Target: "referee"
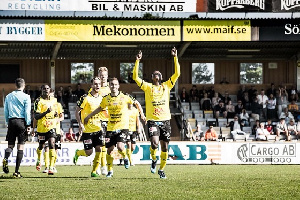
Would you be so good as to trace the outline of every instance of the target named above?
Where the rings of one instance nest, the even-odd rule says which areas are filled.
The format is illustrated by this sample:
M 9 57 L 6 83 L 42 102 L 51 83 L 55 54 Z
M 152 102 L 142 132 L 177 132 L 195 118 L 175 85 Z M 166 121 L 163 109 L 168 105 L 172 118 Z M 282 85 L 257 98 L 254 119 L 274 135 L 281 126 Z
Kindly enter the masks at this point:
M 8 141 L 8 147 L 5 151 L 5 155 L 3 161 L 3 173 L 9 173 L 8 164 L 8 159 L 13 150 L 15 144 L 16 138 L 18 138 L 17 153 L 16 162 L 15 173 L 13 173 L 13 177 L 18 178 L 22 178 L 21 173 L 20 175 L 19 169 L 23 156 L 23 151 L 25 142 L 27 138 L 27 134 L 30 130 L 31 120 L 31 101 L 30 96 L 24 93 L 23 91 L 25 87 L 25 81 L 21 78 L 17 78 L 15 82 L 17 89 L 6 96 L 5 101 L 4 107 L 5 117 L 6 123 L 8 123 L 8 130 L 6 138 L 6 141 Z

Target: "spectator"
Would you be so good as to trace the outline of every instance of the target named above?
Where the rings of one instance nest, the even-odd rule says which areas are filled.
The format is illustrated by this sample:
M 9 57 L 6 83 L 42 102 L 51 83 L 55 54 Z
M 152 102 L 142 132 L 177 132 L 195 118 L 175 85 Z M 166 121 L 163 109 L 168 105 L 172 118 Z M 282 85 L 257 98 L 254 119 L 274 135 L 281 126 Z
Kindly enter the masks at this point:
M 66 92 L 65 93 L 65 97 L 66 101 L 65 103 L 68 108 L 68 103 L 71 102 L 76 102 L 77 100 L 77 96 L 74 94 L 71 86 L 68 86 L 68 88 Z
M 288 111 L 288 108 L 284 108 L 284 109 L 280 116 L 280 119 L 285 119 L 287 125 L 288 122 L 289 124 L 290 119 L 294 119 L 294 117 L 291 112 Z
M 290 104 L 288 106 L 288 111 L 290 111 L 292 113 L 299 110 L 298 106 L 295 102 L 295 100 L 292 100 Z
M 24 91 L 24 93 L 29 95 L 31 99 L 32 103 L 34 101 L 35 97 L 34 91 L 32 89 L 31 91 L 31 86 L 30 85 L 26 85 L 26 87 Z
M 276 102 L 277 114 L 277 118 L 280 118 L 280 115 L 282 111 L 282 99 L 281 95 L 281 91 L 280 87 L 277 91 L 276 89 L 276 96 L 275 94 Z
M 222 82 L 221 80 L 220 84 L 229 84 L 229 83 L 226 79 L 226 77 L 223 77 Z
M 216 131 L 213 129 L 213 126 L 209 126 L 209 128 L 205 133 L 205 140 L 208 141 L 216 141 L 218 138 Z
M 255 97 L 254 101 L 251 103 L 251 117 L 255 120 L 259 120 L 260 118 L 260 113 L 262 106 L 258 103 L 258 99 Z
M 271 134 L 267 131 L 268 130 L 264 128 L 264 124 L 265 123 L 261 122 L 259 127 L 257 128 L 256 133 L 256 140 L 259 141 L 266 141 L 268 140 L 268 136 Z
M 256 90 L 254 85 L 251 85 L 251 87 L 248 91 L 249 101 L 250 99 L 250 104 L 254 101 L 254 97 L 256 97 L 255 93 L 258 91 Z
M 41 86 L 37 86 L 37 88 L 34 92 L 35 98 L 36 100 L 39 96 L 40 98 L 41 92 Z
M 242 98 L 242 103 L 244 107 L 246 110 L 250 110 L 250 105 L 251 105 L 249 97 L 248 92 L 245 92 Z
M 237 96 L 237 100 L 242 100 L 245 92 L 247 92 L 245 85 L 242 85 L 240 89 L 241 90 L 238 90 Z
M 235 114 L 241 115 L 239 114 L 241 114 L 243 109 L 244 109 L 244 107 L 241 100 L 238 100 L 237 105 L 235 107 Z
M 272 124 L 272 120 L 270 119 L 268 119 L 267 122 L 266 126 L 265 124 L 265 129 L 268 131 L 270 135 L 273 135 L 275 133 L 274 128 Z
M 214 97 L 212 99 L 212 105 L 213 109 L 217 104 L 218 106 L 218 104 L 221 99 L 219 96 L 219 93 L 217 92 L 215 92 Z
M 222 101 L 225 103 L 226 106 L 231 99 L 229 96 L 229 95 L 228 91 L 225 91 L 225 95 L 221 97 Z
M 252 128 L 252 135 L 256 135 L 256 132 L 257 130 L 260 126 L 260 121 L 258 120 L 256 120 L 255 123 Z
M 268 100 L 267 101 L 267 119 L 274 119 L 278 118 L 276 116 L 276 100 L 273 94 L 271 93 Z
M 85 90 L 81 88 L 81 84 L 79 82 L 77 85 L 77 89 L 73 92 L 77 97 L 77 99 L 81 99 L 79 98 L 85 94 Z
M 226 106 L 227 118 L 233 118 L 235 115 L 235 106 L 231 104 L 233 103 L 231 102 L 233 101 L 229 100 L 227 105 Z
M 287 141 L 291 141 L 291 135 L 295 135 L 298 140 L 299 134 L 297 130 L 297 127 L 293 119 L 291 119 L 288 124 L 287 127 L 288 133 L 287 137 Z
M 66 132 L 65 137 L 65 141 L 75 141 L 75 137 L 76 137 L 75 133 L 74 133 L 72 128 L 70 127 L 68 132 Z
M 183 86 L 182 91 L 180 94 L 180 98 L 181 102 L 189 102 L 189 94 L 187 92 L 185 86 L 184 88 Z
M 261 91 L 260 95 L 257 96 L 258 102 L 262 107 L 262 117 L 265 119 L 267 119 L 267 106 L 268 98 L 265 94 L 265 93 L 264 89 L 261 89 Z
M 241 122 L 238 117 L 238 115 L 234 116 L 234 121 L 230 121 L 230 123 L 226 125 L 226 127 L 230 127 L 231 133 L 233 137 L 233 140 L 236 141 L 236 136 L 239 135 L 244 135 L 246 138 L 247 134 L 246 133 L 242 131 L 243 126 L 244 126 Z
M 211 100 L 212 99 L 208 98 L 208 94 L 206 93 L 204 93 L 204 97 L 202 98 L 200 102 L 201 108 L 203 110 L 211 110 L 212 106 L 211 105 Z
M 201 129 L 201 125 L 199 124 L 198 123 L 196 129 L 193 133 L 193 136 L 192 137 L 193 141 L 204 141 L 204 135 L 202 130 Z
M 215 93 L 214 86 L 211 86 L 210 89 L 207 90 L 208 98 L 212 99 L 214 97 Z
M 271 88 L 267 89 L 267 96 L 270 96 L 270 94 L 273 94 L 274 97 L 276 95 L 276 91 L 274 83 L 271 83 Z
M 282 105 L 282 109 L 283 111 L 285 107 L 286 108 L 288 104 L 288 93 L 286 89 L 286 85 L 285 87 L 282 87 L 281 92 Z
M 279 140 L 279 136 L 281 135 L 285 135 L 286 137 L 288 136 L 288 132 L 287 127 L 285 122 L 285 118 L 281 118 L 279 123 L 277 124 L 276 129 L 276 135 L 277 135 L 276 139 L 277 141 Z
M 58 91 L 57 92 L 57 96 L 56 94 L 57 102 L 58 102 L 64 107 L 62 108 L 66 108 L 66 106 L 64 102 L 64 98 L 61 90 L 60 90 Z
M 241 123 L 245 124 L 243 125 L 245 126 L 249 126 L 249 116 L 245 109 L 242 109 L 242 111 L 240 115 L 239 116 L 239 117 L 241 121 Z
M 193 85 L 191 90 L 190 91 L 190 98 L 191 102 L 198 102 L 198 93 L 197 86 L 195 85 Z
M 298 95 L 294 86 L 292 86 L 291 90 L 289 92 L 289 99 L 288 97 L 289 101 L 290 103 L 293 99 L 296 103 L 298 100 Z
M 214 108 L 215 118 L 219 119 L 217 118 L 222 117 L 227 118 L 227 114 L 226 109 L 224 105 L 224 102 L 221 100 L 220 99 L 218 106 L 217 104 Z

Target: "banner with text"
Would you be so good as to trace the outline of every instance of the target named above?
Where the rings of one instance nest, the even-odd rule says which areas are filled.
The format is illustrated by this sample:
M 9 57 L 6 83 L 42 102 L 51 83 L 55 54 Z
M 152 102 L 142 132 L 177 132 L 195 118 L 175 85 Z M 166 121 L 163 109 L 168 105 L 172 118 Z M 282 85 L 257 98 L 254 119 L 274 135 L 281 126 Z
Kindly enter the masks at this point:
M 290 143 L 284 142 L 280 143 L 254 142 L 247 143 L 233 142 L 171 142 L 169 146 L 169 154 L 168 163 L 171 164 L 300 164 L 300 143 Z M 83 143 L 62 143 L 62 149 L 58 151 L 57 165 L 73 165 L 73 157 L 76 149 L 83 149 Z M 138 142 L 135 150 L 132 155 L 133 162 L 136 164 L 151 164 L 150 149 L 150 142 Z M 24 154 L 22 165 L 27 165 L 34 166 L 36 162 L 37 157 L 36 153 L 37 143 L 29 143 L 25 145 Z M 80 157 L 76 165 L 91 165 L 94 158 L 94 153 L 90 157 Z M 15 165 L 17 150 L 15 148 L 9 159 L 9 165 L 11 166 Z M 116 148 L 113 152 L 114 164 L 118 164 L 121 157 Z M 7 144 L 0 144 L 0 159 L 2 160 L 4 156 Z M 157 150 L 157 159 L 160 160 L 160 149 Z
M 46 27 L 45 41 L 181 41 L 181 30 L 180 21 L 149 21 L 121 20 L 62 20 L 45 20 L 45 29 Z
M 267 26 L 259 27 L 259 41 L 299 41 L 300 39 L 300 24 L 298 19 L 294 19 L 296 20 L 287 20 L 281 21 L 278 23 L 276 23 L 276 26 Z
M 184 20 L 183 25 L 183 41 L 251 41 L 251 27 L 250 20 L 196 20 Z
M 137 0 L 79 0 L 17 0 L 1 0 L 0 5 L 0 10 L 23 10 L 46 11 L 109 11 L 116 12 L 114 11 L 129 12 L 196 12 L 196 0 L 187 0 L 183 1 L 177 0 L 158 0 L 154 1 L 142 0 L 143 1 Z

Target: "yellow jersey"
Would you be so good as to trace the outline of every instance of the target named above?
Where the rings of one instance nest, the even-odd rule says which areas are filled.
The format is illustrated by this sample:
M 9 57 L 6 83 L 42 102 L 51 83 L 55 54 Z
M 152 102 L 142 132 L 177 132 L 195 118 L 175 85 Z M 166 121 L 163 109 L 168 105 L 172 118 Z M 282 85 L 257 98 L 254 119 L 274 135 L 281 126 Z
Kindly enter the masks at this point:
M 137 117 L 139 117 L 139 113 L 138 109 L 137 109 L 134 107 L 132 107 L 131 110 L 128 110 L 129 114 L 129 131 L 136 131 L 137 123 Z
M 139 60 L 136 60 L 135 65 L 133 71 L 133 78 L 136 82 L 139 87 L 145 92 L 146 115 L 147 120 L 157 121 L 161 121 L 170 120 L 171 118 L 170 109 L 169 107 L 170 91 L 174 86 L 177 80 L 180 75 L 180 66 L 178 62 L 178 58 L 174 56 L 174 64 L 175 72 L 167 81 L 162 83 L 162 84 L 157 86 L 147 82 L 138 77 L 138 72 Z
M 104 96 L 100 106 L 102 109 L 107 107 L 109 116 L 109 119 L 107 127 L 107 131 L 113 131 L 125 129 L 129 129 L 128 105 L 130 102 L 130 104 L 134 103 L 134 100 L 127 95 L 121 92 L 116 96 L 111 96 L 111 94 Z
M 38 120 L 37 121 L 37 132 L 41 133 L 45 133 L 49 131 L 54 128 L 57 128 L 57 122 L 56 117 L 58 114 L 57 98 L 45 99 L 41 98 L 43 97 L 39 97 L 39 98 L 35 100 L 34 107 L 34 112 L 37 113 L 42 113 L 46 112 L 49 107 L 53 108 L 51 109 L 53 110 L 49 113 L 48 113 L 42 118 Z
M 103 97 L 99 95 L 99 96 L 96 97 L 94 96 L 90 93 L 83 95 L 77 103 L 77 106 L 81 108 L 81 120 L 84 125 L 85 130 L 84 133 L 90 133 L 97 132 L 101 130 L 102 130 L 100 117 L 100 113 L 98 113 L 89 119 L 88 123 L 86 124 L 84 124 L 84 119 L 97 108 L 102 100 Z
M 62 103 L 56 102 L 57 106 L 57 119 L 60 118 L 60 114 L 62 114 L 64 112 L 61 104 Z M 56 134 L 60 135 L 61 133 L 60 122 L 57 121 L 56 132 Z
M 109 85 L 108 85 L 104 87 L 101 87 L 98 93 L 103 97 L 109 94 L 110 92 L 111 94 L 111 91 L 109 87 Z M 106 109 L 101 111 L 100 114 L 100 120 L 104 121 L 108 121 L 109 117 L 108 113 L 107 108 Z M 89 94 L 92 90 L 92 87 L 89 91 Z

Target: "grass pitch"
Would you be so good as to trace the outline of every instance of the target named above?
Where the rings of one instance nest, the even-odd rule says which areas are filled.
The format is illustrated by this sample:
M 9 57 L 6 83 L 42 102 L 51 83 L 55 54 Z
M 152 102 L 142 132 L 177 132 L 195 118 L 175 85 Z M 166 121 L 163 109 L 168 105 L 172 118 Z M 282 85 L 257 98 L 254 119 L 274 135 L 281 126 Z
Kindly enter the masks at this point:
M 165 171 L 167 176 L 167 180 L 161 180 L 158 174 L 150 174 L 150 166 L 146 165 L 138 165 L 132 166 L 127 170 L 122 166 L 114 166 L 114 177 L 109 179 L 104 176 L 97 178 L 91 178 L 90 175 L 91 166 L 57 166 L 58 173 L 53 176 L 49 176 L 37 171 L 34 166 L 28 167 L 21 166 L 20 171 L 24 178 L 20 179 L 11 178 L 14 167 L 10 166 L 10 172 L 8 175 L 4 174 L 0 174 L 0 199 L 99 199 L 204 199 L 300 199 L 300 165 L 167 165 Z

